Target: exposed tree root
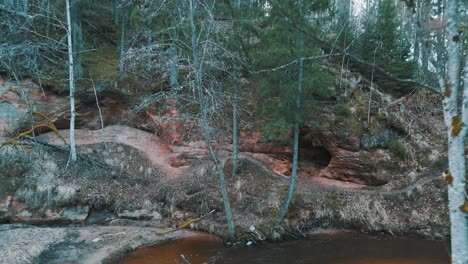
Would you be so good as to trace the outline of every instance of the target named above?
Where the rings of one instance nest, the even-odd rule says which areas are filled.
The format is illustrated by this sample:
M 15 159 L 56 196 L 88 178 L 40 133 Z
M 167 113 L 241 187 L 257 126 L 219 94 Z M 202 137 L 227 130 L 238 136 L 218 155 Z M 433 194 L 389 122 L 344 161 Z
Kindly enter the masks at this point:
M 45 114 L 41 112 L 35 111 L 31 112 L 40 117 L 41 117 L 47 121 L 47 124 L 39 124 L 35 125 L 30 129 L 22 133 L 21 133 L 15 137 L 4 142 L 0 145 L 1 148 L 3 145 L 10 144 L 15 146 L 19 146 L 25 150 L 26 152 L 30 152 L 30 149 L 29 149 L 23 145 L 18 142 L 19 140 L 28 135 L 33 133 L 33 131 L 39 128 L 44 128 L 42 127 L 48 128 L 51 130 L 68 146 L 68 145 L 63 137 L 57 129 L 52 120 Z
M 190 224 L 199 222 L 204 218 L 205 218 L 215 212 L 217 210 L 213 210 L 208 213 L 198 218 L 194 218 L 189 220 L 185 222 L 181 225 L 178 227 L 174 229 L 168 230 L 160 233 L 161 235 L 165 235 L 176 231 L 181 229 L 185 228 L 190 225 Z

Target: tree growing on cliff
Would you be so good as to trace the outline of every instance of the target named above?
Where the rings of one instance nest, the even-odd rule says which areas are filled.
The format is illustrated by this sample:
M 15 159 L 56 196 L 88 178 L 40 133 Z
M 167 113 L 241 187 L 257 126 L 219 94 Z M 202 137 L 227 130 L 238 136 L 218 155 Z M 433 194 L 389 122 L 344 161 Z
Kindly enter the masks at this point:
M 262 101 L 257 110 L 258 114 L 265 120 L 262 133 L 270 139 L 285 139 L 287 134 L 292 130 L 294 135 L 293 144 L 293 166 L 288 193 L 281 208 L 279 217 L 274 228 L 279 227 L 287 211 L 293 195 L 297 173 L 298 154 L 299 128 L 303 118 L 301 108 L 301 101 L 305 98 L 311 99 L 318 98 L 329 98 L 334 93 L 326 88 L 332 86 L 332 78 L 321 70 L 317 59 L 321 57 L 320 50 L 315 40 L 307 36 L 304 32 L 316 30 L 317 24 L 311 18 L 328 8 L 328 1 L 306 1 L 294 2 L 277 0 L 279 1 L 269 1 L 269 7 L 261 22 L 263 28 L 256 33 L 259 37 L 260 41 L 252 45 L 249 50 L 255 68 L 267 69 L 258 71 L 255 76 L 258 82 L 258 96 Z
M 448 206 L 450 218 L 451 250 L 453 264 L 466 264 L 468 259 L 468 203 L 466 173 L 466 159 L 465 148 L 468 125 L 468 64 L 467 53 L 468 41 L 465 24 L 460 23 L 460 14 L 466 14 L 463 4 L 456 0 L 438 1 L 436 5 L 445 5 L 445 13 L 436 14 L 446 24 L 445 31 L 440 37 L 445 36 L 445 40 L 435 39 L 438 48 L 431 50 L 435 53 L 428 57 L 435 58 L 429 62 L 436 68 L 439 90 L 443 97 L 443 108 L 444 120 L 447 130 L 449 169 L 446 173 L 445 178 L 448 184 Z M 421 26 L 418 20 L 417 28 Z
M 204 63 L 202 53 L 200 51 L 200 32 L 197 28 L 195 18 L 195 5 L 194 0 L 189 0 L 189 5 L 188 16 L 189 20 L 191 37 L 192 60 L 191 63 L 193 68 L 194 78 L 194 87 L 197 93 L 201 115 L 201 120 L 203 133 L 211 159 L 215 165 L 218 176 L 220 191 L 222 195 L 226 217 L 228 225 L 229 238 L 232 240 L 235 239 L 235 229 L 233 216 L 229 199 L 226 179 L 223 168 L 218 159 L 212 145 L 212 139 L 209 126 L 208 117 L 208 107 L 204 92 L 203 81 L 203 67 Z M 209 28 L 211 26 L 213 17 L 210 9 L 203 4 L 198 4 L 198 10 L 205 10 L 205 15 L 212 20 L 207 22 Z M 210 29 L 206 29 L 205 36 L 209 35 Z
M 71 161 L 76 161 L 77 159 L 75 137 L 75 78 L 74 59 L 72 34 L 71 9 L 70 4 L 70 0 L 65 0 L 66 4 L 67 24 L 67 33 L 68 49 L 69 71 L 69 80 L 70 90 L 69 94 L 70 100 L 70 147 Z
M 355 52 L 364 60 L 385 68 L 389 72 L 395 76 L 402 79 L 412 78 L 415 70 L 415 65 L 411 59 L 410 43 L 405 37 L 401 29 L 401 22 L 399 19 L 397 7 L 393 0 L 380 0 L 375 3 L 376 7 L 370 6 L 366 14 L 363 25 L 365 31 L 360 35 L 358 48 Z M 385 75 L 374 71 L 374 78 L 377 84 L 389 91 L 398 94 L 404 94 L 410 92 L 413 85 L 396 82 Z M 367 65 L 358 64 L 359 71 L 365 74 L 370 79 L 372 72 L 372 68 Z M 376 53 L 370 52 L 376 50 L 377 47 L 380 51 Z

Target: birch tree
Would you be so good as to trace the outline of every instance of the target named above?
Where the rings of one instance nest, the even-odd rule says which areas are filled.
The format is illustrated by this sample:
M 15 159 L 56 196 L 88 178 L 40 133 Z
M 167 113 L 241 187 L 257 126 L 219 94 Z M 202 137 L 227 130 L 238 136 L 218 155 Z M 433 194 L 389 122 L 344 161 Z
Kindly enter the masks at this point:
M 218 176 L 219 183 L 224 205 L 225 212 L 227 220 L 229 236 L 231 240 L 235 239 L 235 229 L 233 217 L 227 189 L 227 184 L 223 168 L 220 163 L 213 148 L 212 143 L 208 120 L 208 113 L 207 104 L 203 90 L 203 67 L 202 69 L 203 62 L 199 58 L 199 40 L 200 32 L 197 32 L 194 15 L 195 12 L 193 0 L 188 0 L 189 4 L 189 20 L 191 32 L 192 63 L 195 77 L 195 89 L 197 93 L 201 112 L 202 129 L 209 152 L 210 157 L 215 165 Z M 198 6 L 199 8 L 203 8 L 202 6 Z
M 120 12 L 122 15 L 121 19 L 120 44 L 119 64 L 119 73 L 121 81 L 124 77 L 125 73 L 125 36 L 126 18 L 126 14 L 125 7 L 121 6 L 120 8 Z
M 445 39 L 447 56 L 444 68 L 441 61 L 437 61 L 438 71 L 438 80 L 440 91 L 444 96 L 443 105 L 444 120 L 447 128 L 449 168 L 446 177 L 448 184 L 448 190 L 450 221 L 451 239 L 452 264 L 464 264 L 468 263 L 468 222 L 467 218 L 468 208 L 468 200 L 466 190 L 465 142 L 468 128 L 468 61 L 466 57 L 464 59 L 464 80 L 462 80 L 462 50 L 461 46 L 462 38 L 466 34 L 460 30 L 459 17 L 459 0 L 448 0 L 446 13 L 447 21 Z M 438 58 L 442 58 L 442 54 L 438 54 Z M 458 96 L 462 94 L 461 100 Z
M 70 91 L 69 95 L 70 99 L 70 144 L 71 160 L 76 162 L 77 158 L 76 154 L 75 131 L 75 91 L 74 68 L 73 51 L 72 30 L 71 15 L 70 4 L 70 0 L 65 0 L 66 4 L 67 26 L 68 53 L 69 67 L 69 81 Z

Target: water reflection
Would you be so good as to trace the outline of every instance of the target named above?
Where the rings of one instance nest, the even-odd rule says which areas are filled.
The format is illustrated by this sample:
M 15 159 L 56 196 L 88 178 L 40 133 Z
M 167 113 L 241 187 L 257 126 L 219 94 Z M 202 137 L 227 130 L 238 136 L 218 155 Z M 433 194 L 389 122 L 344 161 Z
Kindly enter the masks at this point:
M 281 264 L 285 263 L 356 264 L 443 264 L 450 263 L 449 255 L 447 251 L 448 245 L 441 241 L 432 241 L 408 238 L 380 237 L 348 233 L 342 233 L 331 235 L 316 235 L 307 240 L 292 241 L 276 244 L 265 244 L 247 248 L 227 248 L 223 247 L 221 239 L 204 234 L 194 237 L 180 239 L 152 247 L 141 249 L 131 253 L 119 263 L 124 264 L 144 264 L 148 263 L 169 264 L 184 263 L 181 254 L 187 257 L 191 264 L 212 263 L 240 264 L 249 263 L 276 263 Z

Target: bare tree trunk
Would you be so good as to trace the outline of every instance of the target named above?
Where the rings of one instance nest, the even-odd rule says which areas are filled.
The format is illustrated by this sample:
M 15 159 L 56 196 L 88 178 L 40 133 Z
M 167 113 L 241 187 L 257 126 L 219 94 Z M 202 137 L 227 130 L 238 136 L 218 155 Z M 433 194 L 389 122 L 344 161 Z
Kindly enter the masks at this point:
M 421 2 L 419 1 L 415 4 L 417 5 L 417 9 L 415 14 L 413 14 L 415 21 L 413 21 L 414 30 L 415 34 L 414 43 L 414 63 L 419 66 L 420 52 L 423 45 L 422 42 L 422 28 L 419 24 L 421 20 Z
M 117 28 L 119 21 L 119 0 L 113 0 L 113 7 L 114 23 Z
M 68 29 L 67 30 L 68 48 L 69 68 L 69 73 L 70 95 L 70 141 L 71 161 L 76 161 L 77 159 L 76 151 L 75 134 L 74 136 L 75 130 L 75 103 L 74 96 L 75 92 L 74 69 L 73 53 L 72 32 L 72 26 L 70 12 L 70 0 L 65 0 L 66 4 L 67 22 Z
M 468 113 L 468 84 L 464 81 L 464 87 L 460 87 L 462 82 L 461 77 L 461 47 L 460 43 L 461 39 L 458 30 L 459 23 L 458 12 L 458 0 L 449 0 L 447 4 L 447 11 L 446 16 L 448 20 L 446 31 L 447 59 L 446 76 L 440 67 L 438 73 L 439 85 L 444 96 L 443 104 L 444 120 L 447 128 L 448 140 L 448 147 L 449 169 L 447 180 L 449 184 L 448 189 L 450 221 L 451 229 L 451 243 L 452 263 L 457 264 L 466 264 L 468 260 L 468 218 L 466 212 L 462 211 L 463 205 L 467 204 L 466 184 L 465 143 L 467 131 Z M 462 88 L 463 94 L 463 100 L 460 105 L 458 97 L 460 88 Z M 468 68 L 465 61 L 465 75 Z M 440 59 L 441 54 L 437 55 Z
M 238 108 L 238 85 L 239 85 L 236 80 L 237 74 L 234 75 L 233 84 L 233 110 L 232 108 L 233 114 L 233 169 L 232 174 L 235 178 L 237 176 L 238 166 L 238 112 L 237 114 Z
M 237 68 L 234 62 L 234 66 L 233 83 L 232 81 L 233 89 L 233 110 L 232 108 L 233 114 L 233 129 L 232 133 L 233 139 L 233 168 L 232 173 L 233 177 L 237 178 L 238 166 L 238 152 L 239 154 L 238 145 L 238 98 L 239 84 L 237 80 L 238 75 Z M 239 16 L 241 4 L 241 0 L 237 0 L 233 13 L 232 12 L 233 19 L 237 19 Z M 235 31 L 235 35 L 240 36 L 237 26 L 235 26 L 234 31 Z
M 372 66 L 371 78 L 370 82 L 371 81 L 369 89 L 369 96 L 368 107 L 367 124 L 368 129 L 370 126 L 371 105 L 372 99 L 373 86 L 374 72 L 375 68 L 373 67 Z M 374 51 L 374 56 L 373 63 L 375 66 L 376 54 L 377 50 L 379 46 L 380 45 L 377 45 Z
M 302 88 L 302 84 L 303 64 L 304 59 L 302 57 L 299 61 L 299 73 L 298 88 L 296 94 L 296 113 L 294 128 L 294 138 L 293 155 L 292 174 L 290 179 L 290 183 L 287 196 L 283 205 L 280 212 L 280 215 L 275 225 L 275 228 L 279 228 L 285 216 L 292 198 L 295 186 L 296 179 L 297 175 L 298 162 L 299 140 L 299 127 L 300 117 L 299 119 L 300 112 L 300 108 Z
M 449 206 L 450 218 L 452 263 L 457 264 L 466 264 L 468 260 L 468 227 L 467 214 L 459 209 L 465 202 L 466 190 L 465 192 L 466 185 L 465 174 L 466 176 L 465 155 L 464 147 L 465 143 L 465 139 L 460 137 L 454 138 L 453 137 L 449 139 L 449 149 L 448 153 L 449 157 L 449 171 L 452 175 L 453 181 L 448 188 Z
M 126 13 L 124 9 L 122 7 L 122 10 L 120 10 L 122 15 L 121 22 L 120 48 L 120 52 L 119 71 L 120 78 L 121 80 L 124 78 L 125 70 L 125 27 Z
M 23 9 L 25 13 L 28 13 L 29 7 L 29 0 L 23 0 Z
M 202 68 L 198 58 L 198 50 L 197 35 L 194 18 L 194 13 L 193 0 L 189 0 L 189 18 L 191 29 L 191 35 L 193 62 L 196 79 L 196 87 L 199 99 L 199 103 L 202 114 L 202 127 L 205 139 L 209 152 L 211 158 L 216 167 L 220 186 L 220 191 L 222 195 L 223 199 L 228 226 L 229 238 L 234 241 L 235 237 L 235 229 L 233 217 L 228 194 L 227 189 L 227 185 L 223 169 L 217 159 L 216 154 L 213 149 L 212 144 L 211 137 L 208 125 L 207 110 L 207 105 L 203 93 L 202 72 Z
M 75 79 L 79 79 L 83 77 L 83 59 L 82 52 L 84 49 L 84 41 L 83 37 L 81 16 L 77 0 L 73 0 L 70 10 L 71 14 L 72 30 L 72 37 L 74 57 L 74 70 L 75 76 L 74 74 Z
M 177 28 L 175 24 L 172 28 L 170 34 L 171 41 L 170 54 L 170 84 L 171 88 L 174 88 L 179 86 L 178 78 L 179 74 L 178 56 L 177 53 L 177 43 L 178 39 L 177 32 Z

